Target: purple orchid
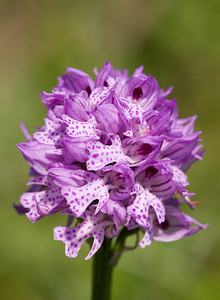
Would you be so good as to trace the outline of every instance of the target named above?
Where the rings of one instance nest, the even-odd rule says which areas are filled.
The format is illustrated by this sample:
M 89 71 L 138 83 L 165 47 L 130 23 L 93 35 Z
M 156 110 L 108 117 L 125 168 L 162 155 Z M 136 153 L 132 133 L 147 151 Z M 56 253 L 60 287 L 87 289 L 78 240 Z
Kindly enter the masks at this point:
M 93 237 L 93 243 L 86 260 L 96 253 L 103 243 L 104 237 L 111 238 L 117 237 L 125 227 L 129 232 L 137 228 L 143 235 L 138 245 L 143 248 L 154 240 L 166 242 L 177 240 L 185 236 L 189 236 L 206 227 L 181 211 L 179 206 L 186 201 L 190 206 L 194 206 L 190 199 L 192 195 L 186 188 L 189 184 L 185 172 L 193 162 L 201 158 L 203 151 L 200 144 L 199 132 L 194 132 L 195 116 L 179 120 L 176 99 L 166 100 L 172 89 L 163 92 L 156 79 L 143 73 L 143 67 L 138 68 L 130 79 L 127 71 L 115 70 L 108 61 L 99 72 L 95 68 L 95 82 L 88 74 L 73 68 L 68 68 L 62 78 L 58 78 L 58 86 L 50 93 L 41 93 L 42 101 L 48 110 L 44 126 L 38 128 L 32 138 L 22 123 L 22 129 L 28 141 L 17 145 L 24 157 L 31 167 L 31 178 L 28 183 L 32 187 L 20 197 L 20 205 L 14 205 L 19 213 L 25 213 L 32 223 L 45 216 L 59 213 L 68 215 L 71 220 L 75 218 L 74 226 L 59 226 L 54 229 L 54 239 L 62 241 L 66 247 L 66 256 L 77 257 L 82 243 Z

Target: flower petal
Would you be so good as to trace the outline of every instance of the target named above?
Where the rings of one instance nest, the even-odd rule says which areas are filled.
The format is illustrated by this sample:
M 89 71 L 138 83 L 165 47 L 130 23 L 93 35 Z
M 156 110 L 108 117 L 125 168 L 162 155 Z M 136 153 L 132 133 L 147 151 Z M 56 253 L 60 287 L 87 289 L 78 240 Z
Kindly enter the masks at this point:
M 66 71 L 69 74 L 64 74 L 62 80 L 60 77 L 59 80 L 58 85 L 58 89 L 65 89 L 78 93 L 82 90 L 86 90 L 86 89 L 90 90 L 93 89 L 93 81 L 90 77 L 89 75 L 82 71 L 74 68 L 67 68 Z
M 107 146 L 109 145 L 105 145 L 98 141 L 95 141 L 89 142 L 87 148 L 90 153 L 89 158 L 86 163 L 87 165 L 87 170 L 98 170 L 102 168 L 106 165 L 115 162 L 127 161 L 127 157 L 124 154 L 121 147 L 121 142 L 119 136 L 115 134 L 109 134 L 109 139 L 111 140 L 112 144 L 113 145 Z
M 114 76 L 114 70 L 112 64 L 110 62 L 106 62 L 99 72 L 98 73 L 95 82 L 95 87 L 103 87 L 104 85 L 108 85 L 109 87 L 109 82 L 110 77 Z
M 70 117 L 66 115 L 63 115 L 63 120 L 68 126 L 66 129 L 66 134 L 72 138 L 77 137 L 89 137 L 95 139 L 99 139 L 99 135 L 100 131 L 95 125 L 89 122 L 82 122 L 75 120 Z
M 17 146 L 25 158 L 32 168 L 33 168 L 39 173 L 45 175 L 49 172 L 47 172 L 50 164 L 54 163 L 61 162 L 63 159 L 62 155 L 58 154 L 59 155 L 48 155 L 48 153 L 50 153 L 58 149 L 53 145 L 46 145 L 40 144 L 36 141 L 29 141 L 31 142 L 21 143 L 17 145 Z
M 98 203 L 95 212 L 96 215 L 100 209 L 105 205 L 109 198 L 108 189 L 104 182 L 102 178 L 93 173 L 82 170 L 69 170 L 65 172 L 65 169 L 61 170 L 54 168 L 55 169 L 50 169 L 50 173 L 55 176 L 54 182 L 61 186 L 61 191 L 66 200 L 70 210 L 73 212 L 76 217 L 80 217 L 86 209 L 94 200 L 98 200 Z M 79 183 L 79 186 L 76 185 Z
M 143 237 L 139 244 L 139 245 L 141 248 L 145 248 L 145 247 L 150 245 L 152 241 L 152 237 L 153 239 L 151 232 L 151 230 L 147 229 L 146 229 Z
M 89 154 L 88 150 L 87 149 L 87 143 L 92 140 L 91 138 L 87 137 L 78 137 L 72 138 L 68 136 L 63 139 L 63 156 L 65 160 L 67 163 L 80 162 L 82 163 L 87 161 Z
M 55 186 L 51 186 L 50 188 L 41 191 L 37 190 L 34 192 L 27 192 L 23 194 L 20 198 L 20 202 L 22 206 L 29 209 L 29 212 L 26 213 L 26 215 L 31 221 L 33 223 L 44 216 L 52 214 L 57 211 L 61 210 L 67 207 L 64 201 L 64 197 L 62 195 L 59 187 Z
M 49 145 L 61 146 L 62 144 L 62 139 L 64 138 L 65 134 L 65 125 L 64 127 L 60 120 L 60 122 L 55 122 L 52 120 L 48 118 L 46 118 L 45 121 L 45 130 L 41 131 L 35 132 L 33 136 L 39 143 Z
M 65 255 L 72 258 L 77 256 L 82 245 L 86 240 L 92 237 L 94 239 L 92 247 L 89 253 L 85 259 L 87 260 L 91 258 L 98 250 L 101 246 L 104 239 L 105 227 L 112 224 L 112 222 L 104 220 L 104 214 L 100 213 L 97 215 L 93 215 L 93 213 L 87 210 L 82 217 L 85 220 L 81 224 L 74 228 L 70 228 L 63 226 L 59 226 L 54 228 L 54 240 L 58 240 L 62 241 L 65 245 Z
M 128 215 L 130 215 L 135 219 L 138 224 L 145 228 L 150 228 L 151 226 L 149 220 L 149 211 L 150 205 L 154 210 L 157 216 L 159 224 L 165 220 L 165 210 L 163 205 L 161 201 L 154 195 L 147 190 L 144 190 L 142 186 L 139 184 L 135 184 L 133 189 L 133 193 L 135 193 L 136 197 L 133 203 L 134 204 L 132 204 L 128 206 L 127 211 Z
M 92 110 L 93 110 L 99 106 L 101 104 L 107 100 L 108 100 L 112 93 L 112 89 L 107 88 L 101 89 L 103 88 L 97 88 L 92 91 L 92 92 L 89 99 L 90 101 L 90 106 Z
M 177 207 L 165 204 L 166 212 L 166 220 L 167 224 L 164 228 L 164 226 L 154 226 L 153 239 L 156 241 L 169 242 L 181 239 L 181 238 L 192 235 L 199 231 L 199 230 L 207 228 L 208 224 L 204 225 L 203 225 L 191 217 L 186 214 L 182 213 Z M 192 223 L 194 223 L 199 226 L 197 226 L 191 227 Z M 172 204 L 172 202 L 169 203 Z
M 103 126 L 108 134 L 111 133 L 118 133 L 122 125 L 122 121 L 119 114 L 118 110 L 113 104 L 107 103 L 109 104 L 103 104 L 98 106 L 97 109 L 94 113 L 95 116 L 98 123 Z
M 109 216 L 113 216 L 113 218 L 114 224 L 106 229 L 105 235 L 109 238 L 111 238 L 116 237 L 120 230 L 120 226 L 124 225 L 126 223 L 126 219 L 127 215 L 125 206 L 121 204 L 121 202 L 116 201 L 109 199 L 106 204 L 102 207 L 101 211 Z

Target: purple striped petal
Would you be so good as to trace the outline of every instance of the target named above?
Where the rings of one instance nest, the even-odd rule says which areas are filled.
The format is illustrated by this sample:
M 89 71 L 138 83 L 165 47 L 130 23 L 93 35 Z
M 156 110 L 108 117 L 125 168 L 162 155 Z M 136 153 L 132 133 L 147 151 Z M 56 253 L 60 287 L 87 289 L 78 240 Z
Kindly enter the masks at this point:
M 153 194 L 160 198 L 164 200 L 170 198 L 168 197 L 172 197 L 176 190 L 176 186 L 174 181 L 172 179 L 172 174 L 167 173 L 165 174 L 157 173 L 159 174 L 154 175 L 152 179 L 150 189 Z

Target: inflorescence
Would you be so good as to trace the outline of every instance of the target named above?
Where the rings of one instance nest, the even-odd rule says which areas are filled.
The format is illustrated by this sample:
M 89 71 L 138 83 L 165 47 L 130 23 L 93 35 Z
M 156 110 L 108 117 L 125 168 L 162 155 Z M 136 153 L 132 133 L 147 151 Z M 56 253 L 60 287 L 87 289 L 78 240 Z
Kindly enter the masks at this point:
M 172 89 L 165 91 L 160 88 L 158 82 L 150 75 L 144 75 L 142 66 L 135 70 L 134 74 L 129 78 L 128 71 L 114 70 L 112 64 L 107 62 L 100 71 L 94 70 L 96 77 L 94 82 L 88 74 L 73 68 L 68 68 L 62 78 L 58 78 L 58 86 L 49 93 L 41 93 L 42 102 L 48 108 L 44 126 L 38 127 L 32 138 L 22 123 L 22 129 L 28 141 L 17 146 L 31 167 L 30 172 L 31 178 L 27 184 L 32 187 L 20 197 L 20 205 L 15 206 L 18 212 L 25 213 L 32 223 L 46 216 L 59 213 L 68 215 L 69 225 L 54 227 L 54 239 L 65 243 L 66 255 L 70 257 L 76 257 L 83 243 L 90 238 L 94 238 L 87 259 L 94 255 L 102 245 L 104 237 L 111 238 L 117 237 L 123 228 L 129 231 L 136 229 L 143 234 L 139 243 L 142 248 L 151 244 L 152 240 L 168 242 L 189 236 L 206 227 L 179 209 L 185 201 L 191 208 L 195 204 L 189 200 L 192 195 L 186 188 L 189 184 L 185 173 L 193 162 L 201 158 L 203 151 L 200 144 L 199 132 L 194 132 L 195 116 L 179 120 L 176 99 L 166 100 Z M 75 225 L 71 228 L 72 220 L 76 220 Z

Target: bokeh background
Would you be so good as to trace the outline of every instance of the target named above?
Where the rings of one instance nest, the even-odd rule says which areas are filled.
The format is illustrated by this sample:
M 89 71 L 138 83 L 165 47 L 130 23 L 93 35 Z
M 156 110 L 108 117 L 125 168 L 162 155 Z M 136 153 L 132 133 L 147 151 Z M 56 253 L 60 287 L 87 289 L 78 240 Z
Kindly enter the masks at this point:
M 18 125 L 22 119 L 32 134 L 36 126 L 42 125 L 46 112 L 41 102 L 39 92 L 44 90 L 49 92 L 56 84 L 56 77 L 61 75 L 69 65 L 83 70 L 92 76 L 94 66 L 100 67 L 109 59 L 115 68 L 129 68 L 130 74 L 140 65 L 144 64 L 146 73 L 151 74 L 159 81 L 161 88 L 167 89 L 171 85 L 175 86 L 171 96 L 177 98 L 180 117 L 186 117 L 197 113 L 196 130 L 202 130 L 205 148 L 204 160 L 195 164 L 188 173 L 191 184 L 190 191 L 196 193 L 193 201 L 200 201 L 200 207 L 189 213 L 203 223 L 210 223 L 210 227 L 194 236 L 170 244 L 154 243 L 150 247 L 125 253 L 119 263 L 114 274 L 113 287 L 113 299 L 206 300 L 220 299 L 220 233 L 219 200 L 220 172 L 219 164 L 220 96 L 220 0 L 106 0 L 82 1 L 0 0 L 0 123 L 1 134 L 0 161 L 0 192 L 1 196 L 0 221 L 0 299 L 33 300 L 90 299 L 91 261 L 84 261 L 88 248 L 84 245 L 77 259 L 70 259 L 64 256 L 64 245 L 60 242 L 53 241 L 52 230 L 56 225 L 64 225 L 66 221 L 63 216 L 54 216 L 43 219 L 32 225 L 29 220 L 16 214 L 12 207 L 13 202 L 18 202 L 20 194 L 25 191 L 28 177 L 28 165 L 14 145 L 25 140 Z

